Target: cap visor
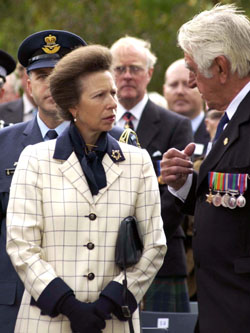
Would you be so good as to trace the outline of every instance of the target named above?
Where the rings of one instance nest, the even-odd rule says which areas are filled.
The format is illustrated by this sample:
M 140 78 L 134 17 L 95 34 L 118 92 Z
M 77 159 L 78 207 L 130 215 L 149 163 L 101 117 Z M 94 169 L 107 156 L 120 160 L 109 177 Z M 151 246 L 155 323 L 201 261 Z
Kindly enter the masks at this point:
M 47 59 L 45 60 L 40 60 L 36 61 L 30 65 L 28 66 L 27 67 L 27 71 L 29 71 L 41 68 L 54 68 L 56 64 L 59 60 L 60 59 Z

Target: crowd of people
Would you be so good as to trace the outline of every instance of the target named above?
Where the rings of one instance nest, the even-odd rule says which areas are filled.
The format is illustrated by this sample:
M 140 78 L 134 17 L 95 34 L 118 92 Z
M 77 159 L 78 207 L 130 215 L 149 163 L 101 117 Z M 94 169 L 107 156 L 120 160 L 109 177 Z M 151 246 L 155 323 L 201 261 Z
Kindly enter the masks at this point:
M 248 220 L 250 196 L 247 189 L 250 158 L 247 147 L 250 120 L 247 112 L 250 92 L 250 21 L 234 4 L 216 6 L 199 14 L 181 26 L 177 36 L 179 47 L 183 50 L 184 58 L 178 59 L 166 68 L 163 93 L 166 105 L 151 98 L 148 89 L 157 60 L 149 41 L 130 36 L 121 37 L 108 48 L 100 45 L 88 45 L 82 37 L 65 30 L 43 30 L 26 37 L 17 50 L 17 66 L 13 57 L 4 51 L 0 51 L 0 201 L 0 331 L 5 333 L 62 332 L 131 332 L 141 332 L 139 311 L 176 312 L 190 312 L 190 300 L 198 301 L 198 320 L 194 332 L 206 333 L 237 332 L 239 327 L 242 333 L 250 332 L 250 322 L 248 314 L 250 277 L 249 268 L 250 230 Z M 138 262 L 126 270 L 127 287 L 124 295 L 124 271 L 115 263 L 115 248 L 121 220 L 129 216 L 135 216 L 143 247 L 142 254 Z M 124 143 L 124 132 L 128 137 Z

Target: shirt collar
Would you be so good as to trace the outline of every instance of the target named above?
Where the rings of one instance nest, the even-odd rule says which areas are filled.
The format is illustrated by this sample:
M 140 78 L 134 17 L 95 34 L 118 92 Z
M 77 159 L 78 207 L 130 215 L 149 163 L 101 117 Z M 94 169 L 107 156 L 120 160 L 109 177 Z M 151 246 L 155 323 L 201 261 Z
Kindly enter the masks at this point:
M 47 126 L 41 119 L 39 116 L 39 111 L 37 114 L 37 119 L 38 125 L 40 129 L 43 139 L 44 140 L 46 141 L 46 139 L 45 137 L 48 130 L 51 130 Z M 66 127 L 68 127 L 68 126 L 70 122 L 69 121 L 65 121 L 63 122 L 55 128 L 54 129 L 57 133 L 59 135 L 63 132 Z
M 191 121 L 192 129 L 193 133 L 195 133 L 200 125 L 204 117 L 204 111 L 201 111 L 200 114 L 193 119 Z
M 149 95 L 145 94 L 142 100 L 133 107 L 133 108 L 129 110 L 125 109 L 118 101 L 116 120 L 116 122 L 119 122 L 121 119 L 123 115 L 126 111 L 130 111 L 133 116 L 134 116 L 136 120 L 139 120 L 144 109 L 146 104 L 147 104 L 148 100 L 148 96 Z
M 23 97 L 23 103 L 24 113 L 25 115 L 29 113 L 30 113 L 31 109 L 32 110 L 37 108 L 31 103 L 26 94 L 27 93 L 23 93 L 22 99 Z
M 227 115 L 229 119 L 230 121 L 231 119 L 235 113 L 238 107 L 242 101 L 248 93 L 250 90 L 250 82 L 248 82 L 243 88 L 236 96 L 231 102 L 226 110 Z

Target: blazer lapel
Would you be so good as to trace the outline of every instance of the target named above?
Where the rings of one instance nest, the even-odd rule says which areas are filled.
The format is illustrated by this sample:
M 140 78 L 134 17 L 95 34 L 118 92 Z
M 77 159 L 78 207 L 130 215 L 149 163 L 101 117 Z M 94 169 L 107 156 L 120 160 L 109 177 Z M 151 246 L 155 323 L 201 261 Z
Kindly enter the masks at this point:
M 97 195 L 93 198 L 96 204 L 99 200 L 108 189 L 118 178 L 122 173 L 123 172 L 116 163 L 113 162 L 110 157 L 109 154 L 106 153 L 103 159 L 102 163 L 106 174 L 107 186 L 101 189 Z
M 75 153 L 73 152 L 72 152 L 68 159 L 64 162 L 63 162 L 59 168 L 61 171 L 64 177 L 68 179 L 68 180 L 72 185 L 90 204 L 94 203 L 93 197 L 90 190 L 87 182 L 82 170 L 81 166 Z
M 152 141 L 159 129 L 158 125 L 159 127 L 160 118 L 156 109 L 153 102 L 149 100 L 148 101 L 142 113 L 136 132 L 141 146 L 146 149 Z M 145 130 L 150 127 L 150 131 Z
M 249 121 L 250 115 L 246 110 L 249 109 L 250 101 L 250 94 L 250 92 L 241 103 L 235 113 L 233 117 L 229 122 L 228 125 L 222 133 L 221 135 L 214 145 L 202 164 L 199 171 L 199 174 L 197 186 L 198 189 L 200 185 L 207 176 L 208 172 L 215 170 L 216 166 L 223 157 L 226 152 L 239 137 L 239 129 L 241 124 L 245 122 Z
M 24 130 L 23 133 L 21 140 L 21 144 L 25 147 L 28 145 L 37 144 L 35 143 L 42 142 L 43 140 L 40 129 L 37 122 L 37 118 L 36 117 L 28 122 L 27 121 L 27 125 Z

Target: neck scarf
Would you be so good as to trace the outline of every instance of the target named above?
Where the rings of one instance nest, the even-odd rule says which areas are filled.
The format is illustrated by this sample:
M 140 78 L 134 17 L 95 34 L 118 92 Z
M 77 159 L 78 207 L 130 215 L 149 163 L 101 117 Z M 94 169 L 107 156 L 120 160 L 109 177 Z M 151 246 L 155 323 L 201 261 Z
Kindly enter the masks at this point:
M 98 195 L 99 190 L 107 186 L 106 175 L 102 164 L 102 160 L 107 150 L 107 133 L 103 132 L 98 139 L 93 150 L 89 151 L 85 142 L 77 128 L 74 123 L 70 124 L 69 132 L 70 138 L 75 152 L 81 165 L 84 174 L 87 180 L 92 195 Z

